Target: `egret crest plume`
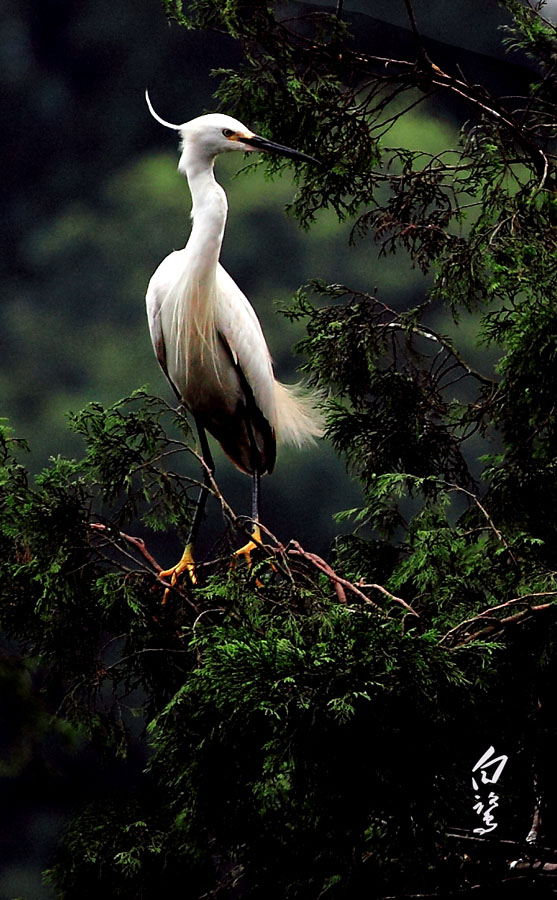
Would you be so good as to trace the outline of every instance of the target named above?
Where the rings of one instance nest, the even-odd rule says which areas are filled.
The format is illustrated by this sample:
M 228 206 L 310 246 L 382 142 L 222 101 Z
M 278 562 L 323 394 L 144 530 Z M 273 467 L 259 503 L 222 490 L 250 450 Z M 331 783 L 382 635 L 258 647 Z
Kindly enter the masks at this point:
M 156 111 L 155 111 L 150 99 L 148 88 L 145 91 L 145 97 L 148 108 L 153 118 L 160 124 L 172 130 L 179 131 L 181 127 L 180 125 L 172 124 L 160 117 Z

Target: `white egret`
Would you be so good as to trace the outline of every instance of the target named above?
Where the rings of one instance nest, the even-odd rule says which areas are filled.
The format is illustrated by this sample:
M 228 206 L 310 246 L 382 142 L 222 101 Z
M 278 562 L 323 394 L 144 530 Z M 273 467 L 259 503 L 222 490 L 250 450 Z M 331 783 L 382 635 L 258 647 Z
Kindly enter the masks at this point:
M 210 433 L 240 470 L 252 476 L 252 537 L 259 541 L 259 483 L 261 475 L 273 471 L 277 440 L 302 448 L 321 433 L 320 416 L 314 407 L 315 397 L 300 388 L 283 385 L 274 376 L 271 357 L 259 322 L 250 303 L 219 262 L 227 214 L 227 197 L 214 175 L 214 160 L 220 153 L 263 151 L 314 163 L 314 158 L 258 136 L 234 118 L 221 114 L 204 115 L 178 126 L 161 119 L 152 107 L 147 91 L 146 98 L 151 115 L 161 124 L 181 133 L 181 154 L 177 170 L 187 178 L 192 198 L 192 229 L 185 248 L 171 253 L 162 261 L 149 282 L 146 299 L 150 333 L 156 356 L 178 398 L 193 415 L 198 431 L 202 458 L 211 474 L 215 470 L 205 431 Z M 161 573 L 163 577 L 172 576 L 172 584 L 186 570 L 194 581 L 193 545 L 200 525 L 210 482 L 208 472 L 204 470 L 204 479 L 186 547 L 179 564 Z M 236 553 L 248 554 L 255 545 L 252 541 Z

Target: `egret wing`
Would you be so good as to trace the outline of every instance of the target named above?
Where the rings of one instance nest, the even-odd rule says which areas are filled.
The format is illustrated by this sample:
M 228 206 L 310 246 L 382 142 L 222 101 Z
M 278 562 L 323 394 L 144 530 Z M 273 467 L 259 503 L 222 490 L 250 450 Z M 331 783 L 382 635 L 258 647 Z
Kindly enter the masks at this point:
M 161 317 L 162 304 L 167 297 L 170 289 L 176 277 L 176 271 L 179 266 L 179 251 L 175 251 L 163 260 L 150 280 L 146 295 L 146 308 L 150 335 L 155 354 L 162 369 L 178 398 L 180 399 L 180 392 L 170 377 L 168 369 L 166 347 Z
M 276 423 L 275 382 L 270 354 L 258 319 L 255 312 L 247 299 L 224 268 L 219 264 L 217 271 L 217 286 L 218 308 L 216 324 L 219 332 L 225 341 L 235 363 L 239 368 L 252 394 L 258 410 L 275 431 Z

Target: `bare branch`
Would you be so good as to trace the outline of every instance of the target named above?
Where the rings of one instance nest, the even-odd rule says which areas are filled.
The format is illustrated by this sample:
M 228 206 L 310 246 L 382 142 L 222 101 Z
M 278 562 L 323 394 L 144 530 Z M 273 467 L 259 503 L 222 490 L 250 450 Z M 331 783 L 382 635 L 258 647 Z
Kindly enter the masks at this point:
M 551 591 L 530 593 L 507 601 L 499 605 L 487 608 L 471 618 L 461 622 L 449 630 L 439 641 L 441 645 L 450 639 L 455 637 L 460 631 L 465 631 L 467 635 L 463 642 L 468 642 L 484 633 L 491 632 L 498 626 L 504 626 L 518 621 L 528 613 L 539 613 L 545 611 L 554 605 L 557 611 L 557 605 L 553 603 L 540 604 L 533 606 L 527 601 L 537 597 L 552 597 L 557 596 L 557 590 Z M 527 608 L 523 612 L 502 618 L 499 618 L 494 614 L 503 609 L 524 604 Z M 492 620 L 492 624 L 488 627 L 472 634 L 468 633 L 471 627 L 487 620 Z
M 147 548 L 143 539 L 135 537 L 119 531 L 118 536 L 136 549 L 156 572 L 162 571 L 162 567 L 154 557 L 150 553 Z M 90 523 L 89 527 L 96 531 L 110 534 L 110 530 L 107 525 L 100 523 Z M 121 550 L 115 542 L 114 546 Z
M 373 607 L 383 615 L 386 615 L 385 611 L 376 603 L 364 594 L 360 587 L 337 575 L 329 564 L 316 554 L 304 550 L 297 541 L 292 541 L 287 549 L 287 554 L 300 556 L 309 561 L 317 568 L 329 577 L 331 581 L 343 588 L 353 593 L 365 602 Z M 377 584 L 371 584 L 364 587 L 378 590 L 390 599 L 404 607 L 410 613 L 418 617 L 418 613 L 404 600 L 394 595 L 382 586 Z M 342 596 L 342 602 L 346 602 L 346 596 L 343 589 L 343 593 L 339 595 L 339 600 Z

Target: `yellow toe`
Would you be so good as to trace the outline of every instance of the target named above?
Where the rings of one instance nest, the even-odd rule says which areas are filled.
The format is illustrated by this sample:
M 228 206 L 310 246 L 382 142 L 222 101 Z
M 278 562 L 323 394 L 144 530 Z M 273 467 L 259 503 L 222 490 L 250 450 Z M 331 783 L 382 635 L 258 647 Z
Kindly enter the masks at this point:
M 261 532 L 258 524 L 255 524 L 252 531 L 252 539 L 233 553 L 231 561 L 231 567 L 234 567 L 238 558 L 243 557 L 250 568 L 252 563 L 251 556 L 254 550 L 258 549 L 258 542 L 261 543 Z
M 193 555 L 193 546 L 191 543 L 186 545 L 181 558 L 176 565 L 165 570 L 162 570 L 158 573 L 160 578 L 170 578 L 172 588 L 176 585 L 179 577 L 186 571 L 192 584 L 195 584 L 197 580 L 195 572 L 195 565 Z M 163 599 L 163 605 L 167 602 L 168 596 L 170 592 L 170 588 L 166 588 Z

